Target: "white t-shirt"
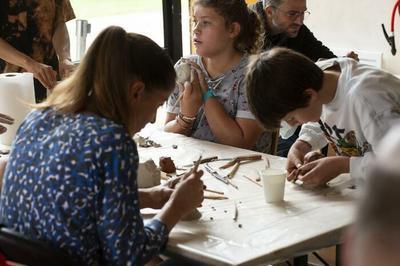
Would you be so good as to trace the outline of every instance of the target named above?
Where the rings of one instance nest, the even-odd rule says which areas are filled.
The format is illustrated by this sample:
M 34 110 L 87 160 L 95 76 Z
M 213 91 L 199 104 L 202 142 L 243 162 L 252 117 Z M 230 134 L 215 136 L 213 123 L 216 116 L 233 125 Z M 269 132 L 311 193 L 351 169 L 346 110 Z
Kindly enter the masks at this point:
M 352 178 L 365 178 L 366 170 L 374 156 L 374 151 L 377 145 L 389 129 L 400 122 L 400 79 L 388 73 L 371 66 L 359 63 L 352 59 L 346 58 L 335 58 L 316 63 L 323 70 L 329 68 L 335 64 L 339 64 L 341 72 L 335 97 L 330 103 L 323 105 L 322 112 L 319 123 L 308 123 L 303 125 L 299 138 L 311 144 L 313 149 L 319 149 L 325 146 L 328 141 L 338 155 L 350 156 L 350 173 Z

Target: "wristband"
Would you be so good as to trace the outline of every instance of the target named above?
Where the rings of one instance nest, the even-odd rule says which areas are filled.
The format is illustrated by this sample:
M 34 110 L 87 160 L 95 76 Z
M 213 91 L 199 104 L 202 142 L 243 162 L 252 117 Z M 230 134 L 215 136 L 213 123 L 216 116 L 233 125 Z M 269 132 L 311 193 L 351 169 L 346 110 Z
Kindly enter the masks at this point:
M 203 93 L 202 98 L 203 102 L 204 102 L 211 97 L 213 98 L 217 97 L 216 96 L 211 88 L 207 88 L 209 89 L 207 91 Z

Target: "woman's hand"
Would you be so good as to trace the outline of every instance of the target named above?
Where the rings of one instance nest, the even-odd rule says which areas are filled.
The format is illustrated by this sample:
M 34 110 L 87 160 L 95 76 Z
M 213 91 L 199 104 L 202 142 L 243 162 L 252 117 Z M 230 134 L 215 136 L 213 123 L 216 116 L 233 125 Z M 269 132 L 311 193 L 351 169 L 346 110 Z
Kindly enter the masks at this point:
M 177 184 L 173 193 L 171 196 L 172 206 L 175 211 L 180 213 L 181 217 L 185 215 L 196 208 L 196 207 L 200 206 L 204 198 L 203 181 L 202 183 L 201 176 L 203 175 L 203 171 L 197 171 L 199 172 L 191 173 L 183 177 L 179 183 Z
M 51 89 L 56 85 L 57 81 L 57 73 L 53 69 L 51 66 L 40 63 L 32 59 L 31 61 L 30 59 L 28 64 L 27 62 L 26 69 L 27 71 L 33 73 L 34 77 L 40 81 L 43 85 L 45 87 L 48 89 Z
M 64 79 L 71 75 L 75 68 L 74 64 L 69 60 L 71 59 L 64 59 L 59 62 L 59 70 L 61 78 L 62 79 Z

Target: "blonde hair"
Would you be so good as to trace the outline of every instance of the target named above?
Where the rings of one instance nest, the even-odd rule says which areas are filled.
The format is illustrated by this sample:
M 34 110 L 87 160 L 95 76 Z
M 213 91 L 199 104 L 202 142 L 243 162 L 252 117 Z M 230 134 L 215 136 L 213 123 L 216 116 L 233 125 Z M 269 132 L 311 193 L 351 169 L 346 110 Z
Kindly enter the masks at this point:
M 132 115 L 129 110 L 128 89 L 133 80 L 141 80 L 145 85 L 145 91 L 147 95 L 154 90 L 170 90 L 174 87 L 176 75 L 171 60 L 164 50 L 150 39 L 140 34 L 128 33 L 120 27 L 112 26 L 102 31 L 95 40 L 75 72 L 68 78 L 56 86 L 46 101 L 35 106 L 40 109 L 53 108 L 64 113 L 77 113 L 85 111 L 89 111 L 123 125 L 129 130 L 128 116 Z

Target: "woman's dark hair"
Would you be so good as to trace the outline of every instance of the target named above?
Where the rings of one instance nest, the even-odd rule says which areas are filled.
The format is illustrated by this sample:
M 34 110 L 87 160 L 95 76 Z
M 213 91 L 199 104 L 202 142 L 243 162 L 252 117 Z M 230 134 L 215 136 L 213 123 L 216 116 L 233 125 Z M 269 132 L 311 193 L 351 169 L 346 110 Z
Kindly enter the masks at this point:
M 234 48 L 238 51 L 254 54 L 259 52 L 263 44 L 263 31 L 262 24 L 258 16 L 255 12 L 248 8 L 246 2 L 243 0 L 195 0 L 193 6 L 197 5 L 212 8 L 225 19 L 227 26 L 236 21 L 240 26 L 240 32 L 234 43 Z
M 275 48 L 255 56 L 250 59 L 245 80 L 248 100 L 250 108 L 256 117 L 263 125 L 267 129 L 275 129 L 280 127 L 280 123 L 283 117 L 288 113 L 296 109 L 308 106 L 310 96 L 304 90 L 312 88 L 317 92 L 321 89 L 323 81 L 323 71 L 312 61 L 303 55 L 287 48 Z

